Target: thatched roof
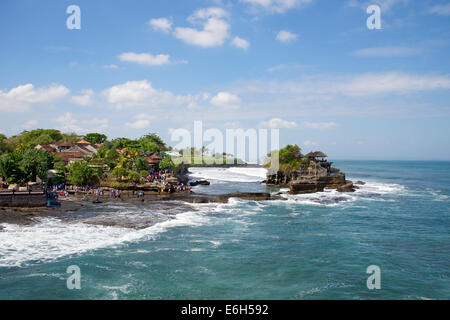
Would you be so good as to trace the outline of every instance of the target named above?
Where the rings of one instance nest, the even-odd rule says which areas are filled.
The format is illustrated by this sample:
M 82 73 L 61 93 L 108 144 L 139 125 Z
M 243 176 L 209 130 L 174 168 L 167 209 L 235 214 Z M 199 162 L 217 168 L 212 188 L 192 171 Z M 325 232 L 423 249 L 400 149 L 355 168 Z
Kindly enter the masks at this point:
M 311 152 L 306 155 L 306 157 L 311 158 L 327 158 L 328 156 L 322 152 L 321 151 L 317 151 L 315 152 Z

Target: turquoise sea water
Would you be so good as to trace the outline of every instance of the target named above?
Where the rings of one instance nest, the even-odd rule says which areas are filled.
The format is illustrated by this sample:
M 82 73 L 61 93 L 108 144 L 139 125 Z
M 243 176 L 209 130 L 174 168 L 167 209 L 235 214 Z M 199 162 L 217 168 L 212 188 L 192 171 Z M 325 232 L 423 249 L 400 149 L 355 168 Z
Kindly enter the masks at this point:
M 349 179 L 367 181 L 366 185 L 354 194 L 339 194 L 334 191 L 310 195 L 286 196 L 286 201 L 262 202 L 232 200 L 229 204 L 179 205 L 162 207 L 155 205 L 106 204 L 68 215 L 66 220 L 44 219 L 34 226 L 26 227 L 3 225 L 6 231 L 0 232 L 0 299 L 380 299 L 450 299 L 450 197 L 450 162 L 397 162 L 339 161 L 334 165 L 346 172 Z M 258 183 L 262 172 L 218 169 L 193 169 L 194 177 L 211 179 L 212 186 L 196 188 L 197 192 L 217 193 L 235 191 L 264 191 L 266 187 Z M 366 270 L 371 264 L 381 267 L 381 290 L 368 291 Z M 67 266 L 76 265 L 81 269 L 81 290 L 67 290 Z M 120 222 L 121 227 L 104 226 L 109 219 Z

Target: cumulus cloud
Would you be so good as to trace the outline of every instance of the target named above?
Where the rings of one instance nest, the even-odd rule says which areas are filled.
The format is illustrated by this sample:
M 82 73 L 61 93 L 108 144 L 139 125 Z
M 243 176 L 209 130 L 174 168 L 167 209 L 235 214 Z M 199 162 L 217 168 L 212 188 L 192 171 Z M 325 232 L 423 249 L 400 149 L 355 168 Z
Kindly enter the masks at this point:
M 298 127 L 296 123 L 292 121 L 288 121 L 278 118 L 274 118 L 268 121 L 260 123 L 260 127 L 275 129 L 280 129 L 284 128 L 285 129 L 290 129 Z
M 146 119 L 139 119 L 132 122 L 129 122 L 125 123 L 126 126 L 130 128 L 137 129 L 144 129 L 149 127 L 150 125 L 150 121 Z
M 250 46 L 250 43 L 246 40 L 236 36 L 231 42 L 231 45 L 238 48 L 242 49 L 245 51 L 247 51 Z
M 188 28 L 177 27 L 174 32 L 175 37 L 189 44 L 205 48 L 214 47 L 223 45 L 225 41 L 230 35 L 230 24 L 224 19 L 229 15 L 223 8 L 216 8 L 206 8 L 198 10 L 188 18 L 188 21 L 193 24 L 200 24 L 201 29 L 192 28 L 186 27 Z
M 36 89 L 33 84 L 25 84 L 6 91 L 0 90 L 0 110 L 5 111 L 22 111 L 27 110 L 32 105 L 36 104 L 53 103 L 65 97 L 70 91 L 65 86 L 54 84 L 47 88 L 40 88 Z
M 214 105 L 220 107 L 227 109 L 239 109 L 240 107 L 241 100 L 237 95 L 227 92 L 219 92 L 217 95 L 212 98 L 210 102 Z
M 170 92 L 156 89 L 152 87 L 151 83 L 146 80 L 140 81 L 130 81 L 123 84 L 117 85 L 103 91 L 103 94 L 109 103 L 113 105 L 118 109 L 140 107 L 160 107 L 169 106 L 174 107 L 189 103 L 191 97 L 187 96 L 176 96 Z
M 377 47 L 361 49 L 353 52 L 353 55 L 361 57 L 404 57 L 416 55 L 421 53 L 421 49 L 407 47 L 397 46 L 390 46 L 386 47 Z
M 155 19 L 151 19 L 149 22 L 149 25 L 154 29 L 152 30 L 159 31 L 167 33 L 170 32 L 170 31 L 172 27 L 172 21 L 166 18 L 159 18 Z
M 74 132 L 78 134 L 85 134 L 94 131 L 100 132 L 108 127 L 108 120 L 103 118 L 102 119 L 96 118 L 92 118 L 81 120 L 76 118 L 74 114 L 70 112 L 67 112 L 54 119 L 58 123 L 57 128 L 63 132 Z
M 118 56 L 119 60 L 125 62 L 130 62 L 148 66 L 159 66 L 169 64 L 171 63 L 169 55 L 161 54 L 156 55 L 152 55 L 148 53 L 140 53 L 128 52 L 122 54 Z
M 298 35 L 286 30 L 282 30 L 277 34 L 276 39 L 277 40 L 283 43 L 288 43 L 293 41 L 297 39 L 298 37 Z
M 92 98 L 94 94 L 94 91 L 92 90 L 84 90 L 82 91 L 83 95 L 77 96 L 73 96 L 72 99 L 71 99 L 73 103 L 83 106 L 87 106 L 91 104 L 92 104 Z
M 251 5 L 254 9 L 258 10 L 262 10 L 273 13 L 283 13 L 291 9 L 300 7 L 308 4 L 312 2 L 312 0 L 242 0 L 240 1 Z

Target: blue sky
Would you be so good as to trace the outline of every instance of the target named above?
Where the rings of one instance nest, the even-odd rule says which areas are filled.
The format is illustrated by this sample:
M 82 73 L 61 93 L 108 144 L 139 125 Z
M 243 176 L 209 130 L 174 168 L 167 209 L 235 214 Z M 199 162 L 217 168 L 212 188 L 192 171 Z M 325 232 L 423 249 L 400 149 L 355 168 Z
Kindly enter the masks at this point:
M 238 0 L 234 1 L 194 0 L 189 1 L 99 0 L 58 1 L 4 0 L 0 2 L 0 132 L 9 135 L 36 128 L 58 128 L 65 132 L 102 132 L 111 137 L 138 137 L 149 132 L 158 132 L 170 145 L 170 132 L 179 128 L 191 129 L 195 120 L 202 120 L 205 128 L 279 128 L 281 144 L 296 143 L 306 151 L 321 149 L 335 159 L 450 160 L 450 61 L 449 57 L 450 1 L 376 0 Z M 366 7 L 375 3 L 381 7 L 382 30 L 368 30 Z M 81 8 L 81 30 L 68 30 L 66 8 L 74 4 Z

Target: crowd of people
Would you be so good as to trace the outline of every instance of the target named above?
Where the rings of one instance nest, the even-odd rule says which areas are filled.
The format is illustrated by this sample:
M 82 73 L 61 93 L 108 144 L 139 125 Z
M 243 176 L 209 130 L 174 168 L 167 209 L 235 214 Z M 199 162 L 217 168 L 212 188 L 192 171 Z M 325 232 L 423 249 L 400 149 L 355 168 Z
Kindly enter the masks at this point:
M 116 189 L 105 189 L 87 185 L 85 186 L 75 186 L 63 184 L 57 184 L 59 185 L 48 186 L 48 192 L 54 195 L 55 198 L 62 197 L 68 197 L 70 193 L 78 194 L 79 193 L 94 195 L 98 198 L 101 197 L 109 193 L 110 198 L 119 199 L 121 198 L 121 191 Z M 156 185 L 161 192 L 166 191 L 171 193 L 178 192 L 190 192 L 192 188 L 188 185 L 183 183 L 175 183 L 172 181 L 169 182 L 169 178 L 173 177 L 174 175 L 173 171 L 169 170 L 153 170 L 146 178 L 147 182 Z M 143 198 L 145 194 L 141 191 L 134 191 L 132 196 L 136 196 L 139 198 Z

